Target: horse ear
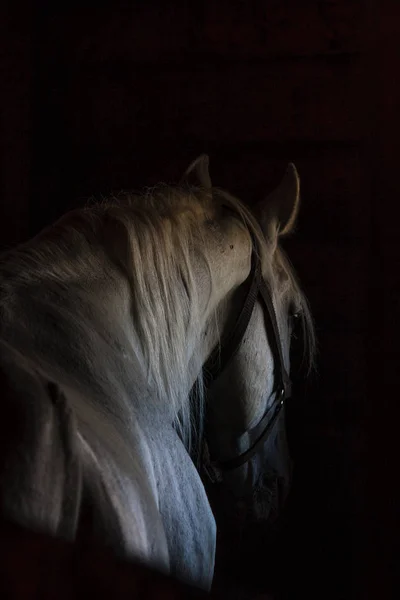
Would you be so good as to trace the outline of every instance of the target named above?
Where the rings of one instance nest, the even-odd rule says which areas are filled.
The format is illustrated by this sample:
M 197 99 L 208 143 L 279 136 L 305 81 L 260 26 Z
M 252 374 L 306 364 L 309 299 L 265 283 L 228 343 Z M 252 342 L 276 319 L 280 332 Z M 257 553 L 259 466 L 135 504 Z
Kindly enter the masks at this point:
M 190 185 L 197 187 L 201 187 L 207 189 L 212 189 L 212 184 L 211 179 L 209 173 L 209 157 L 205 154 L 201 154 L 197 159 L 192 162 L 184 174 L 181 180 L 181 183 L 187 183 Z
M 289 163 L 285 174 L 281 182 L 275 190 L 267 196 L 265 200 L 258 204 L 255 211 L 260 223 L 266 237 L 270 237 L 271 233 L 271 227 L 278 236 L 285 235 L 291 232 L 294 228 L 299 209 L 300 201 L 300 180 L 296 169 L 293 163 Z

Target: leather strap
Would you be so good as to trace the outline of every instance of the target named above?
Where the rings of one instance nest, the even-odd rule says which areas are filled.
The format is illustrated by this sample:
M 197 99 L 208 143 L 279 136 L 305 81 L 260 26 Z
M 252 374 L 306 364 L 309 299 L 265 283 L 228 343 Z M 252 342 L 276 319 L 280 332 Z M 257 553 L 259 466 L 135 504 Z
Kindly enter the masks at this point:
M 284 405 L 284 400 L 283 388 L 277 392 L 273 405 L 267 410 L 267 411 L 254 429 L 249 432 L 249 434 L 256 438 L 255 442 L 244 452 L 230 459 L 213 461 L 213 465 L 217 468 L 223 471 L 233 470 L 241 466 L 250 460 L 257 452 L 259 447 L 263 445 L 271 433 L 276 423 Z
M 244 304 L 234 327 L 222 340 L 214 349 L 203 367 L 203 375 L 206 386 L 210 385 L 221 373 L 228 365 L 235 355 L 241 344 L 249 323 L 256 302 L 259 289 L 259 278 L 258 274 L 260 261 L 253 250 L 252 257 L 252 265 L 250 273 L 244 285 L 248 286 L 248 292 Z
M 213 460 L 213 465 L 221 470 L 231 470 L 241 466 L 251 459 L 270 434 L 280 414 L 286 398 L 291 397 L 291 381 L 285 367 L 277 320 L 270 290 L 262 275 L 260 258 L 257 253 L 255 244 L 253 239 L 252 267 L 246 283 L 248 290 L 244 304 L 233 329 L 212 352 L 203 369 L 205 383 L 206 387 L 212 383 L 228 365 L 238 351 L 249 323 L 256 302 L 259 297 L 263 305 L 267 334 L 274 360 L 275 398 L 273 405 L 268 409 L 260 421 L 252 431 L 253 436 L 257 439 L 247 451 L 231 459 L 221 461 Z

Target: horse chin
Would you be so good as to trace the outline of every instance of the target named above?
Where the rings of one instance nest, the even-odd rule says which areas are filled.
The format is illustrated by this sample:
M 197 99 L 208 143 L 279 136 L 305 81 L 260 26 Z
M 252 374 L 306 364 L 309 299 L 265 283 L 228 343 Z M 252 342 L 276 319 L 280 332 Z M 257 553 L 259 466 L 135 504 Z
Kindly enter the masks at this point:
M 290 487 L 290 482 L 284 478 L 272 473 L 262 475 L 256 485 L 253 489 L 251 494 L 245 502 L 247 504 L 246 511 L 247 520 L 249 525 L 253 525 L 271 527 L 276 524 L 284 508 Z
M 261 453 L 253 458 L 250 462 L 229 473 L 225 473 L 222 479 L 222 484 L 229 488 L 236 507 L 237 513 L 241 515 L 241 520 L 246 522 L 246 527 L 253 525 L 267 529 L 277 523 L 285 505 L 291 487 L 292 477 L 292 464 L 286 447 L 278 444 L 280 451 L 273 455 L 269 454 L 270 459 L 268 462 L 266 457 L 270 449 L 266 446 L 267 454 Z
M 220 528 L 226 531 L 235 531 L 240 535 L 253 532 L 259 535 L 268 535 L 279 527 L 280 517 L 284 509 L 291 485 L 291 478 L 289 473 L 279 474 L 275 472 L 264 473 L 258 477 L 256 484 L 249 485 L 249 481 L 244 482 L 243 478 L 245 471 L 227 474 L 216 483 L 206 486 L 210 502 Z

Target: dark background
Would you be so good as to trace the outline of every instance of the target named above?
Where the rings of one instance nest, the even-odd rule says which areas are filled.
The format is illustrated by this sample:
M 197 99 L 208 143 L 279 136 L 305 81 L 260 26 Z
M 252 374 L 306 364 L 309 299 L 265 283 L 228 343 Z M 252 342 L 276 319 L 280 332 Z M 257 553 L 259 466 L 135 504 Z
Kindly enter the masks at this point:
M 190 161 L 203 151 L 210 155 L 212 180 L 251 204 L 277 184 L 289 160 L 295 162 L 301 176 L 303 202 L 297 234 L 285 244 L 311 302 L 316 321 L 320 350 L 318 377 L 308 385 L 297 380 L 297 398 L 290 411 L 291 443 L 297 468 L 279 569 L 282 589 L 294 598 L 301 594 L 326 598 L 389 598 L 399 515 L 395 494 L 397 488 L 399 416 L 397 386 L 398 373 L 399 251 L 398 233 L 400 117 L 400 22 L 398 2 L 394 0 L 274 0 L 254 1 L 220 0 L 213 2 L 161 1 L 33 2 L 17 0 L 0 5 L 0 245 L 4 248 L 21 241 L 91 195 L 178 179 Z

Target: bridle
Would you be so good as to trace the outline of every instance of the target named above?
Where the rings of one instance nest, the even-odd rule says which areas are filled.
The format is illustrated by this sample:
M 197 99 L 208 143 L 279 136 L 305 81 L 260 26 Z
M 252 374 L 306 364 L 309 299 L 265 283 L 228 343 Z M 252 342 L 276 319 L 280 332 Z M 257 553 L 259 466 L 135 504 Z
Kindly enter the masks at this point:
M 211 458 L 211 466 L 222 471 L 230 471 L 243 465 L 253 457 L 269 437 L 280 415 L 285 402 L 291 395 L 291 380 L 285 368 L 277 320 L 270 289 L 262 275 L 261 262 L 254 238 L 250 273 L 243 285 L 247 287 L 247 294 L 242 308 L 233 328 L 214 349 L 203 367 L 203 377 L 206 390 L 225 369 L 238 351 L 250 321 L 257 300 L 261 301 L 263 309 L 268 338 L 274 360 L 274 375 L 275 387 L 273 393 L 275 397 L 273 402 L 259 422 L 251 431 L 251 438 L 256 440 L 245 452 L 229 459 L 219 460 Z

